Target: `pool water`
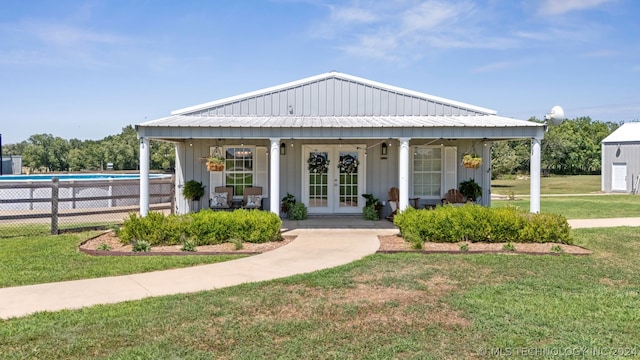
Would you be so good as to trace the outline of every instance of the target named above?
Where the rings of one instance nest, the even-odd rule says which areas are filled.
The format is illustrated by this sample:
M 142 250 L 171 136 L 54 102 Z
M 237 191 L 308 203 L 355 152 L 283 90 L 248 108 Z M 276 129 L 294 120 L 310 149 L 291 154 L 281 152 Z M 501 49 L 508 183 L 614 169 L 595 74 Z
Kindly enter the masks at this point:
M 140 179 L 140 174 L 109 174 L 97 173 L 95 174 L 63 174 L 41 175 L 8 175 L 0 176 L 0 181 L 51 181 L 53 177 L 57 177 L 61 181 L 69 181 L 80 180 L 84 181 L 89 180 L 125 180 Z M 157 174 L 151 174 L 150 179 L 166 177 L 171 175 Z

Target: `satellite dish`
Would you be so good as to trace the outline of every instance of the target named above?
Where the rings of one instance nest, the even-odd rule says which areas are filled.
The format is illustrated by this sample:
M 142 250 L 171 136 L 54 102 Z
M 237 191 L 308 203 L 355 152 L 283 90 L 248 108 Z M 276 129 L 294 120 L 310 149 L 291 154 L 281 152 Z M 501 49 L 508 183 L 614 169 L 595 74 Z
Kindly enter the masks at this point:
M 563 122 L 564 118 L 564 111 L 561 106 L 554 106 L 549 113 L 545 115 L 545 120 L 550 121 L 551 125 L 555 125 L 555 126 L 559 125 Z

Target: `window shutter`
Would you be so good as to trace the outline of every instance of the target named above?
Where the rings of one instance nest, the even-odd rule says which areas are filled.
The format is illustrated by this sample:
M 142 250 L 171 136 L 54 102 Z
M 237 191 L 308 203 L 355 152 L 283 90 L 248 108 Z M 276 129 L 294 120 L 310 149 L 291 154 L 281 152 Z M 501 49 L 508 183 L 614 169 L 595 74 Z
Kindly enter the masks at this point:
M 263 197 L 269 197 L 269 181 L 268 172 L 269 164 L 268 147 L 256 147 L 254 157 L 256 159 L 255 168 L 255 186 L 262 186 Z
M 457 157 L 457 147 L 447 146 L 444 149 L 444 176 L 443 187 L 441 190 L 442 197 L 449 189 L 458 188 L 457 175 L 458 162 Z

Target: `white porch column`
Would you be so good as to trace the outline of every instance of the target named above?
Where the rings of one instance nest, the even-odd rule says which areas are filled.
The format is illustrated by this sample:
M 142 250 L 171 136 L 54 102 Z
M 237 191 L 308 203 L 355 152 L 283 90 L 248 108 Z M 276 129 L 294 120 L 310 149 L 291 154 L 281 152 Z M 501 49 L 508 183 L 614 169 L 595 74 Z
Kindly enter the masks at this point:
M 140 213 L 143 217 L 147 215 L 149 211 L 149 205 L 150 183 L 149 175 L 150 169 L 150 158 L 149 139 L 145 137 L 141 137 L 140 140 L 139 158 L 140 162 Z
M 540 213 L 540 184 L 541 162 L 541 139 L 537 138 L 533 138 L 531 144 L 530 173 L 530 213 Z
M 410 145 L 409 147 L 410 138 L 399 138 L 400 145 L 399 150 L 399 210 L 401 211 L 405 209 L 409 206 L 409 157 Z
M 270 175 L 270 189 L 269 193 L 270 201 L 270 211 L 274 213 L 279 216 L 280 208 L 280 138 L 270 138 L 270 149 L 269 153 L 270 159 L 270 165 L 269 169 Z
M 186 150 L 184 142 L 180 142 L 175 144 L 175 199 L 176 209 L 174 209 L 177 214 L 183 214 L 187 213 L 187 201 L 182 194 L 182 190 L 184 186 L 185 180 L 185 152 Z
M 491 170 L 492 148 L 492 142 L 485 141 L 483 144 L 482 156 L 483 158 L 482 173 L 483 189 L 482 196 L 482 200 L 481 204 L 484 206 L 491 207 Z

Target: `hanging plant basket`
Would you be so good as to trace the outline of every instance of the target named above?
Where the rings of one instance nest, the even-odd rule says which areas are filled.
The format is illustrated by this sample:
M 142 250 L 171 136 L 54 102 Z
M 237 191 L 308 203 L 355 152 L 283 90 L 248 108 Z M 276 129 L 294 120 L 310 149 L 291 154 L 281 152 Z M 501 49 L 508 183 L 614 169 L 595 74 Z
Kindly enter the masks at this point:
M 469 154 L 465 154 L 462 160 L 462 163 L 465 168 L 475 169 L 479 168 L 482 164 L 482 158 L 476 155 Z
M 222 171 L 224 170 L 225 158 L 222 154 L 220 149 L 217 145 L 216 147 L 211 155 L 205 159 L 206 161 L 207 170 L 210 171 Z
M 209 171 L 223 171 L 224 169 L 224 160 L 216 159 L 214 160 L 208 159 L 206 163 L 207 169 Z

